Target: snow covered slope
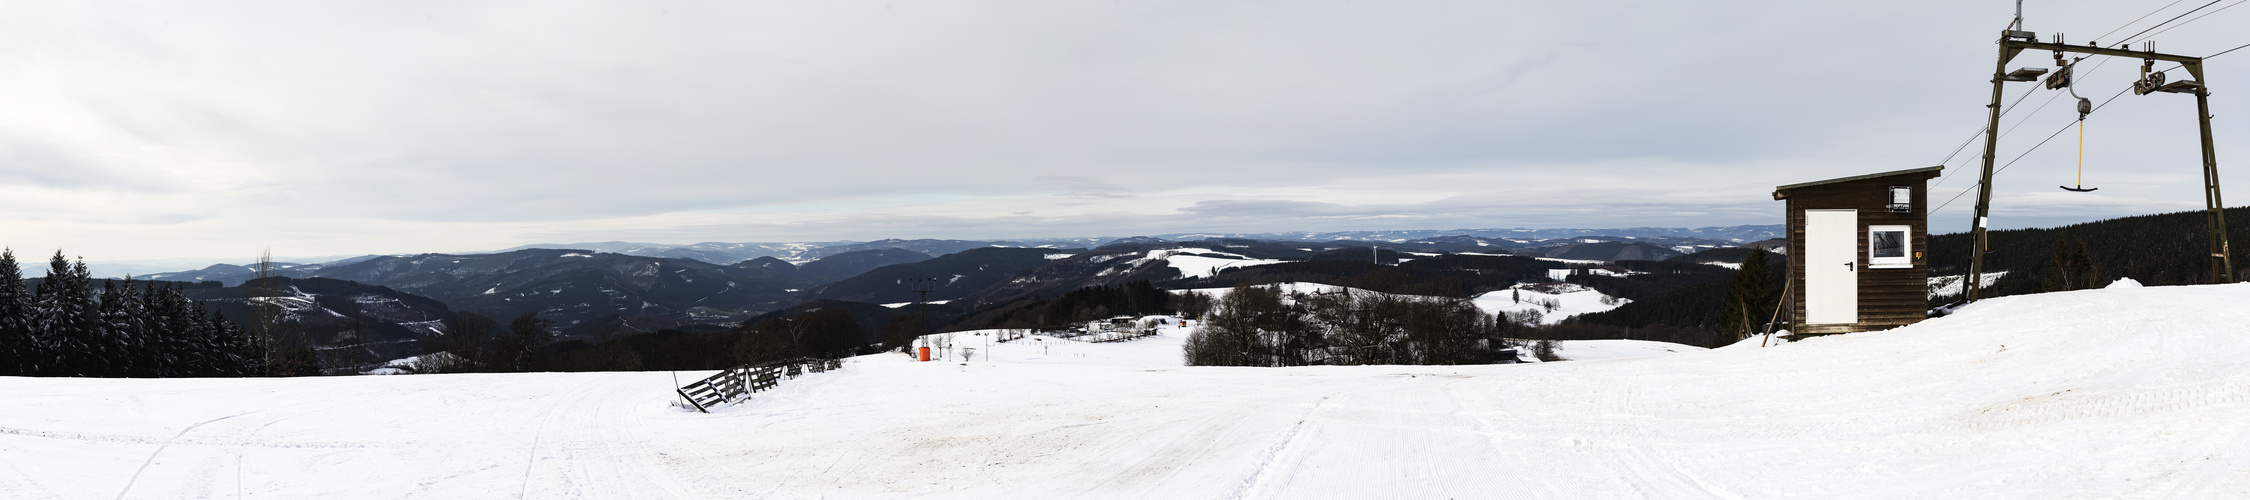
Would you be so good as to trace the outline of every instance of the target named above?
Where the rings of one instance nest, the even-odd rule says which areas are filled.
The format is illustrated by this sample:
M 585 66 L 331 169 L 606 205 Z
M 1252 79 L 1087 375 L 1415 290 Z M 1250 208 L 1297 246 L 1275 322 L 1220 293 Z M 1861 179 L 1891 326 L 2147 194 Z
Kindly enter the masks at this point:
M 1633 301 L 1613 298 L 1591 288 L 1569 283 L 1544 283 L 1531 285 L 1520 284 L 1507 289 L 1480 294 L 1472 300 L 1480 309 L 1489 313 L 1531 311 L 1538 311 L 1542 324 L 1556 324 L 1572 316 L 1611 310 Z M 1551 309 L 1545 307 L 1548 302 L 1556 306 Z
M 1768 348 L 1737 347 L 1626 359 L 1494 366 L 1238 368 L 1049 362 L 913 362 L 895 354 L 851 359 L 842 370 L 792 380 L 748 403 L 701 414 L 669 407 L 671 379 L 666 373 L 436 375 L 258 380 L 88 380 L 0 378 L 0 492 L 11 498 L 331 497 L 346 498 L 673 498 L 1497 498 L 2250 498 L 2250 341 L 2250 284 L 2092 290 L 1990 299 L 1948 316 L 1897 330 L 1826 337 Z
M 1179 271 L 1182 276 L 1192 278 L 1207 278 L 1227 268 L 1244 267 L 1279 263 L 1284 261 L 1271 259 L 1254 259 L 1238 254 L 1199 248 L 1174 248 L 1168 249 L 1150 250 L 1146 256 L 1134 262 L 1163 261 L 1169 266 Z

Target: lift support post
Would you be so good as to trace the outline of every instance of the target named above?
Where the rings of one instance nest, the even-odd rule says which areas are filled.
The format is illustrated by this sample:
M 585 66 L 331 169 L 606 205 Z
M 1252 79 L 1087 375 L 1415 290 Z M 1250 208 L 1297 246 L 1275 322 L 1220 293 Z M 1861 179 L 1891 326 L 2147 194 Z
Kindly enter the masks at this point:
M 2219 283 L 2230 283 L 2234 281 L 2228 242 L 2208 105 L 2209 88 L 2204 79 L 2203 58 L 2087 45 L 2083 46 L 2039 42 L 2029 32 L 2003 32 L 1999 45 L 1999 58 L 1992 80 L 1992 92 L 1975 217 L 1972 222 L 1972 253 L 1970 270 L 1967 276 L 1967 301 L 1979 299 L 1984 265 L 1984 256 L 1989 250 L 1987 227 L 1994 174 L 2003 88 L 2008 79 L 2006 67 L 2015 57 L 2028 49 L 2131 58 L 2180 63 L 2196 83 L 2191 87 L 2166 87 L 2165 92 L 2191 92 L 2196 96 L 2207 210 L 2208 242 L 2212 278 Z

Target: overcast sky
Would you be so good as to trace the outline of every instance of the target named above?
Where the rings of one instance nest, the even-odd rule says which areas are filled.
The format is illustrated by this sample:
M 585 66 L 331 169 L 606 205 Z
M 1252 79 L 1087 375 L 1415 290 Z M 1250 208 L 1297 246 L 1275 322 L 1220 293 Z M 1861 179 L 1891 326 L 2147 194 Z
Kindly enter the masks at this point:
M 2013 14 L 2008 0 L 1859 2 L 1153 1 L 383 1 L 377 2 L 0 2 L 0 243 L 36 260 L 58 249 L 93 260 L 355 254 L 488 250 L 529 243 L 620 240 L 664 243 L 1109 236 L 1186 232 L 1780 224 L 1774 185 L 1936 164 L 1983 125 L 1996 35 Z M 2001 175 L 1994 222 L 2003 228 L 2202 208 L 2191 97 L 2126 95 L 2088 120 L 2086 182 L 2100 192 L 2072 194 L 2074 135 L 2066 133 Z M 2211 62 L 2222 172 L 2248 172 L 2250 100 L 2250 49 Z M 2031 2 L 2027 28 L 2082 43 L 2168 1 Z M 2202 56 L 2249 42 L 2249 7 L 2219 13 L 2155 37 L 2164 51 Z M 2070 96 L 2029 115 L 2056 92 L 2039 90 L 2003 123 L 2030 118 L 2001 144 L 2005 161 L 2074 120 Z M 2084 93 L 2102 102 L 2134 79 L 2138 60 L 2117 60 L 2081 77 Z M 1937 233 L 1966 228 L 1973 194 L 1933 215 Z M 1932 189 L 1939 203 L 1974 184 L 1971 170 Z M 2191 0 L 2102 40 L 2106 44 L 2205 1 Z M 2012 66 L 2052 66 L 2048 53 L 2025 53 Z M 1974 169 L 1974 145 L 1948 171 Z M 2011 83 L 2010 101 L 2032 86 Z

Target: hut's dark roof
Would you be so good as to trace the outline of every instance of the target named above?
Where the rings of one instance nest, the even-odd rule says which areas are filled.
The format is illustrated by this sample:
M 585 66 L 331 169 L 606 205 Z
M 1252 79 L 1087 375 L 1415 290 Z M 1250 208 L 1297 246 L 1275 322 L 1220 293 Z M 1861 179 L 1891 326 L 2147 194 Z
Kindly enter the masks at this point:
M 1868 174 L 1816 181 L 1778 186 L 1774 194 L 1777 200 L 1785 198 L 1785 192 L 1790 190 L 1807 187 L 1885 177 L 1905 175 L 1920 173 L 1927 173 L 1924 178 L 1935 176 L 1946 167 L 1942 165 Z

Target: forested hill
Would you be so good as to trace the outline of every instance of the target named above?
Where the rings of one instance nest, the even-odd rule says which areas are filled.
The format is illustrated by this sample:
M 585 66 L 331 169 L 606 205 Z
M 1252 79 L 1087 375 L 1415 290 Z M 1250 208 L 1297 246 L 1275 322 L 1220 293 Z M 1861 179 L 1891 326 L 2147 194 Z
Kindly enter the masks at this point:
M 1991 231 L 1991 253 L 1987 255 L 1988 272 L 2008 272 L 1987 290 L 1987 297 L 2099 286 L 2127 276 L 2147 285 L 2176 285 L 2212 282 L 2207 249 L 2205 211 L 2192 211 L 2111 219 L 2054 228 Z M 1575 323 L 1636 327 L 1657 325 L 1701 329 L 1712 328 L 1729 288 L 1724 276 L 1706 272 L 1699 275 L 1635 275 L 1629 278 L 1572 275 L 1571 281 L 1594 286 L 1609 294 L 1634 299 L 1634 303 L 1606 312 L 1574 317 Z M 1965 274 L 1970 256 L 1968 233 L 1933 235 L 1928 246 L 1932 277 Z M 1723 249 L 1672 259 L 1676 262 L 1739 262 L 1747 249 Z M 2231 240 L 2250 238 L 2250 207 L 2227 209 Z M 2237 280 L 2250 276 L 2250 258 L 2240 244 L 2232 245 Z M 1786 281 L 1786 256 L 1775 255 L 1769 266 L 1776 289 Z M 1662 287 L 1629 286 L 1658 276 L 1670 281 Z M 1933 297 L 1932 307 L 1958 300 L 1958 296 Z
M 2103 283 L 2128 277 L 2147 285 L 2175 285 L 2213 282 L 2208 257 L 2206 212 L 2200 210 L 2110 219 L 2060 227 L 1989 231 L 1990 252 L 1986 257 L 1987 272 L 2009 272 L 1988 288 L 1985 297 L 2034 293 L 2047 290 L 2050 264 L 2056 260 L 2059 245 L 2074 254 L 2082 242 L 2086 259 L 2091 265 L 2080 281 Z M 1932 276 L 1965 274 L 1970 262 L 1970 233 L 1933 235 L 1928 249 Z M 2250 235 L 2250 206 L 2226 209 L 2236 280 L 2242 280 L 2250 269 L 2244 248 Z M 1934 305 L 1952 300 L 1949 296 L 1933 301 Z

